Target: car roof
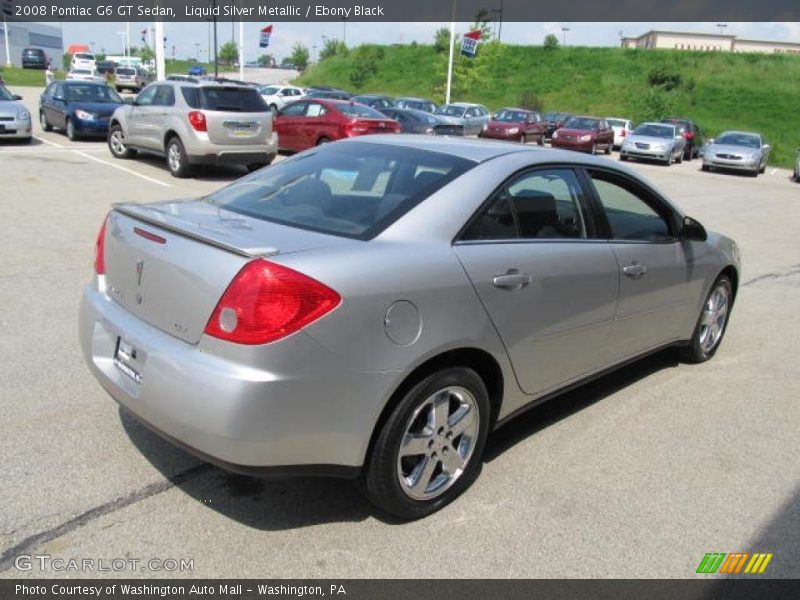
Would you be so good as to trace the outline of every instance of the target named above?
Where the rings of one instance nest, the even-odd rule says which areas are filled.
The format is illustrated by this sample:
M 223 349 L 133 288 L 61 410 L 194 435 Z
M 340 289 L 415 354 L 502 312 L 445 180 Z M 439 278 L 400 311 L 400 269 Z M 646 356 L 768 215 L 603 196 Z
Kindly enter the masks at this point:
M 495 111 L 498 113 L 502 111 L 515 111 L 522 112 L 531 113 L 538 112 L 532 110 L 523 108 L 515 107 L 503 107 Z
M 63 80 L 63 81 L 58 82 L 68 86 L 79 85 L 83 86 L 87 85 L 100 86 L 107 86 L 106 82 L 104 81 L 76 80 Z M 81 71 L 90 71 L 92 70 L 86 69 L 78 69 Z
M 447 136 L 424 136 L 409 134 L 374 134 L 376 135 L 360 136 L 341 140 L 336 144 L 379 144 L 409 148 L 452 155 L 475 162 L 484 162 L 501 156 L 523 152 L 531 153 L 531 164 L 542 163 L 559 163 L 595 165 L 599 166 L 608 165 L 608 160 L 566 150 L 511 144 L 504 141 L 481 140 Z M 613 167 L 627 173 L 633 171 L 623 165 L 614 164 Z
M 425 98 L 417 97 L 404 97 L 406 96 L 397 98 L 397 100 L 408 101 L 415 101 L 432 103 L 434 102 L 430 100 Z
M 731 130 L 727 130 L 720 133 L 718 137 L 728 134 L 733 135 L 750 135 L 758 137 L 761 137 L 761 133 L 749 131 Z
M 483 106 L 477 103 L 459 102 L 453 102 L 446 106 L 453 106 L 462 107 L 469 108 L 467 107 L 481 106 Z

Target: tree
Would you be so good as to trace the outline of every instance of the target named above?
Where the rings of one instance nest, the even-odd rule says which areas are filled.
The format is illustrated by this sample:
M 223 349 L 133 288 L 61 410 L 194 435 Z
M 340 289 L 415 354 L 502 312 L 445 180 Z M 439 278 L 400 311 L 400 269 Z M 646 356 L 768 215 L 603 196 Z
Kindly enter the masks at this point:
M 328 38 L 325 41 L 319 55 L 319 60 L 321 61 L 334 56 L 346 56 L 348 53 L 348 49 L 342 40 Z
M 552 50 L 557 49 L 560 45 L 557 37 L 554 33 L 550 33 L 545 36 L 543 45 L 545 49 Z
M 227 41 L 220 48 L 218 55 L 220 61 L 231 66 L 238 60 L 238 49 L 234 41 Z
M 155 58 L 155 54 L 153 50 L 148 47 L 144 47 L 140 50 L 139 55 L 143 63 L 148 63 L 152 62 Z
M 440 54 L 442 53 L 449 52 L 450 42 L 450 29 L 443 27 L 436 31 L 434 38 L 434 43 L 433 45 L 436 52 Z
M 257 59 L 257 63 L 262 67 L 270 67 L 276 64 L 275 58 L 270 54 L 261 54 Z
M 475 14 L 475 22 L 470 26 L 470 31 L 480 30 L 481 34 L 481 41 L 488 41 L 492 36 L 492 30 L 490 25 L 491 19 L 489 11 L 483 7 Z
M 305 70 L 308 66 L 310 55 L 309 49 L 299 42 L 295 42 L 292 48 L 292 52 L 290 56 L 290 62 L 296 66 L 298 70 Z
M 385 58 L 385 54 L 384 50 L 381 46 L 363 45 L 357 48 L 354 52 L 354 58 L 349 76 L 351 83 L 357 88 L 361 88 L 367 81 L 370 78 L 376 74 L 378 70 L 378 63 Z

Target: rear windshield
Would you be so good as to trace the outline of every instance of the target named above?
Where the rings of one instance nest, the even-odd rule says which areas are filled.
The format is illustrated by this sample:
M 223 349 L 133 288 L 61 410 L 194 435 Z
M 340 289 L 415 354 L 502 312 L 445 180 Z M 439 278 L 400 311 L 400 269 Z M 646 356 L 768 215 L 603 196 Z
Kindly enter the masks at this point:
M 269 109 L 257 90 L 253 88 L 209 87 L 186 87 L 181 88 L 184 97 L 188 105 L 193 108 L 215 111 L 248 113 L 255 112 L 265 112 Z
M 358 142 L 354 143 L 324 145 L 246 177 L 208 196 L 206 200 L 216 206 L 259 219 L 330 234 L 358 239 L 371 239 L 433 193 L 476 164 L 466 159 L 412 148 Z
M 624 127 L 625 125 L 625 121 L 620 119 L 607 119 L 608 124 L 613 127 Z
M 75 58 L 79 59 L 90 60 L 94 60 L 94 56 L 90 54 L 81 53 L 77 53 L 76 55 L 75 53 Z
M 464 114 L 466 109 L 464 107 L 449 105 L 441 107 L 437 109 L 435 114 L 447 116 L 452 117 L 462 117 Z
M 128 76 L 133 75 L 137 72 L 132 68 L 120 67 L 116 69 L 116 74 L 120 75 L 124 75 Z
M 385 115 L 374 109 L 365 105 L 357 104 L 352 104 L 336 103 L 334 106 L 335 109 L 344 114 L 351 117 L 377 119 L 386 119 Z

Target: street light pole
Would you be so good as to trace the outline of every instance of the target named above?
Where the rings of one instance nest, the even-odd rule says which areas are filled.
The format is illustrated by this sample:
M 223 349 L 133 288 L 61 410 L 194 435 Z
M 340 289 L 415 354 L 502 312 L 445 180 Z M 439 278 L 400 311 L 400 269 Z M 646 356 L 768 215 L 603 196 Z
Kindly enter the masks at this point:
M 9 31 L 6 17 L 4 14 L 3 21 L 3 29 L 5 46 L 6 62 L 6 67 L 12 67 L 10 51 Z
M 453 64 L 455 40 L 455 22 L 456 6 L 457 0 L 453 0 L 452 11 L 452 15 L 450 35 L 449 55 L 445 103 L 450 104 L 451 94 Z
M 561 30 L 562 32 L 563 46 L 566 46 L 566 32 L 570 31 L 570 28 L 566 27 L 562 27 Z

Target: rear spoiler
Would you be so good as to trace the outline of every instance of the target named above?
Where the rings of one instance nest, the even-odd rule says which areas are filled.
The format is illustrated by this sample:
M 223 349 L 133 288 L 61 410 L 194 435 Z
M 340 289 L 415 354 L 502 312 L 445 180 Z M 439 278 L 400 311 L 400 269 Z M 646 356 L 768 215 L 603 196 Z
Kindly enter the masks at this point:
M 246 258 L 270 257 L 279 254 L 279 249 L 272 247 L 244 247 L 231 244 L 220 238 L 227 236 L 227 232 L 194 223 L 174 216 L 152 205 L 143 205 L 128 203 L 117 203 L 112 205 L 113 210 L 134 219 L 153 225 L 159 228 Z

